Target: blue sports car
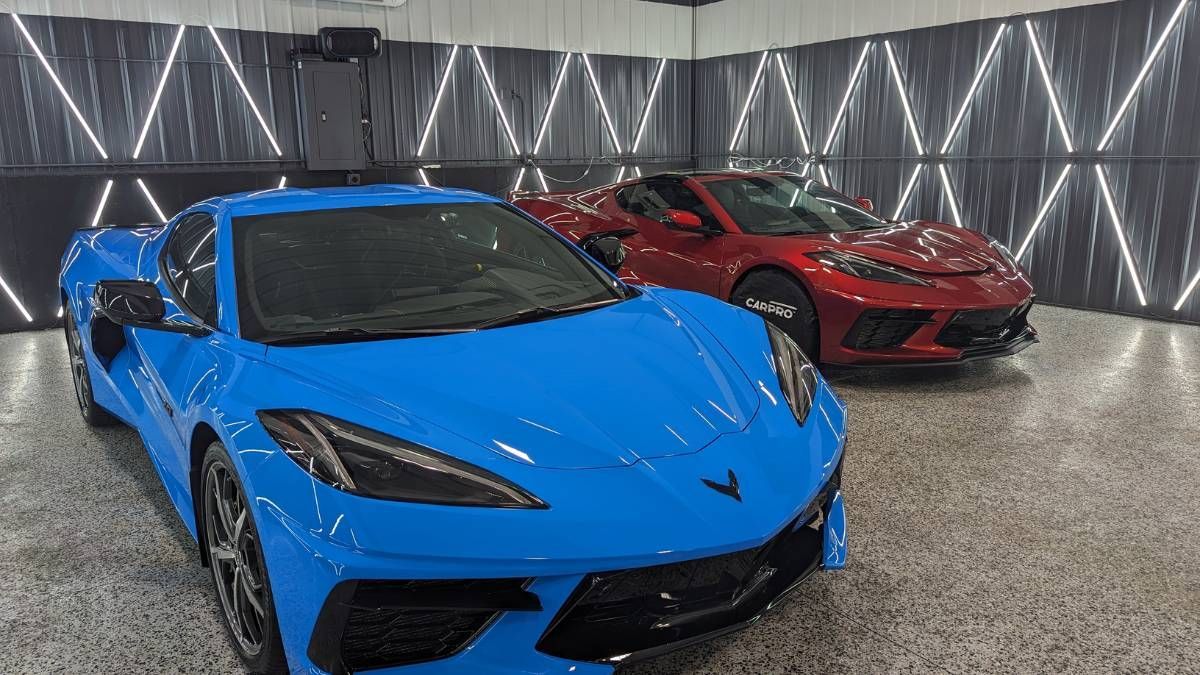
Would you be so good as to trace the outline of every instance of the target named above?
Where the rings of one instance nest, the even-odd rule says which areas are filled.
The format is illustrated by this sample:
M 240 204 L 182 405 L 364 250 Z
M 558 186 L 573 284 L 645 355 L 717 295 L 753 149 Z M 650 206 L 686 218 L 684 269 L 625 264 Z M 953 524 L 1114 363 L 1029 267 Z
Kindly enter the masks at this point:
M 251 671 L 349 672 L 384 669 L 407 673 L 599 673 L 748 625 L 816 570 L 842 568 L 846 559 L 845 518 L 840 487 L 846 416 L 843 404 L 791 340 L 752 313 L 697 293 L 626 286 L 613 272 L 623 260 L 622 232 L 599 234 L 576 246 L 513 206 L 472 191 L 402 186 L 272 190 L 215 198 L 193 205 L 162 226 L 78 230 L 63 256 L 60 280 L 67 340 L 80 410 L 90 425 L 124 422 L 137 429 L 176 509 L 199 543 L 200 562 L 209 567 L 231 643 Z

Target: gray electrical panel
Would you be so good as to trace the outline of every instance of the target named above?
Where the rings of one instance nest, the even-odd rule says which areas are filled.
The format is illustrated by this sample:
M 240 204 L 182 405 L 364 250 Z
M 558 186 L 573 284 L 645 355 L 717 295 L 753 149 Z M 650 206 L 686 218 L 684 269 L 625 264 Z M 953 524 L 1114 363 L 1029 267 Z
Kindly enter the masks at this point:
M 307 168 L 311 170 L 360 170 L 365 168 L 366 156 L 364 144 L 361 103 L 362 93 L 358 64 L 353 62 L 333 62 L 303 59 L 295 62 L 300 119 Z

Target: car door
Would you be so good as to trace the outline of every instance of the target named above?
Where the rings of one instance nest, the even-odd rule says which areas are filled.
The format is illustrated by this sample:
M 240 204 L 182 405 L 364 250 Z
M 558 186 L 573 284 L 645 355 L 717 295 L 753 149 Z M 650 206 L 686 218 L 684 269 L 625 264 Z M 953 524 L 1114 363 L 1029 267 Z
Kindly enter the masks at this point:
M 628 264 L 641 282 L 717 295 L 719 291 L 725 237 L 673 229 L 661 220 L 668 209 L 675 209 L 696 213 L 705 227 L 715 232 L 723 231 L 722 226 L 695 192 L 680 179 L 651 178 L 622 188 L 615 195 L 615 206 L 622 212 L 620 217 L 639 232 L 624 241 L 630 252 Z
M 135 328 L 130 331 L 133 345 L 141 358 L 141 369 L 134 376 L 151 422 L 141 429 L 161 467 L 170 489 L 189 490 L 190 436 L 194 421 L 187 416 L 191 400 L 206 390 L 205 384 L 215 381 L 217 362 L 212 347 L 213 335 L 203 337 L 146 328 Z M 212 214 L 200 212 L 180 216 L 169 234 L 159 257 L 147 262 L 160 277 L 160 287 L 168 315 L 215 330 L 217 324 L 216 251 L 216 223 Z

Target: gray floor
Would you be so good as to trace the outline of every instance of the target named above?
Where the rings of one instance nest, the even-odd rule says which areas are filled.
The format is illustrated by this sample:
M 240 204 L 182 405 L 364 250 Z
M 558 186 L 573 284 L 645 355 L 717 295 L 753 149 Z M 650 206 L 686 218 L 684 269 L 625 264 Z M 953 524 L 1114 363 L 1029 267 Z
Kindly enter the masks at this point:
M 829 375 L 851 406 L 851 444 L 845 472 L 851 530 L 851 562 L 846 572 L 817 576 L 778 610 L 747 631 L 636 667 L 637 674 L 909 671 L 1199 671 L 1200 661 L 1200 328 L 1055 308 L 1038 308 L 1033 316 L 1044 342 L 1013 358 L 958 368 L 898 371 L 840 371 Z M 205 573 L 195 562 L 195 548 L 167 500 L 135 435 L 129 429 L 87 431 L 75 410 L 60 332 L 0 335 L 0 587 L 0 630 L 6 648 L 0 671 L 234 671 L 238 668 L 219 628 Z

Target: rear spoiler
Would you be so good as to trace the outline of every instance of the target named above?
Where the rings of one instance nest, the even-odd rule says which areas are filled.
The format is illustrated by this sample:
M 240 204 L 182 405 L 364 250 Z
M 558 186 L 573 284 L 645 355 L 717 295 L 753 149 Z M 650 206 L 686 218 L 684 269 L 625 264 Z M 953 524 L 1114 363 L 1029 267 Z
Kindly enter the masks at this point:
M 93 227 L 89 226 L 82 226 L 75 229 L 75 232 L 112 229 L 160 229 L 168 223 L 162 222 L 142 222 L 144 223 L 122 224 L 106 224 Z

